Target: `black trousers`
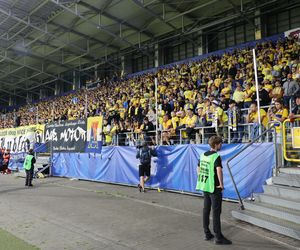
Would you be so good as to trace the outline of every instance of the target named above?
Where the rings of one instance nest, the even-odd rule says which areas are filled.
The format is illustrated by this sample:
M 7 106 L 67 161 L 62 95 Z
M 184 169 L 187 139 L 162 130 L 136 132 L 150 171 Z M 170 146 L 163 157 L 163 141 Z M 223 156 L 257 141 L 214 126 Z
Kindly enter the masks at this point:
M 30 170 L 25 170 L 26 172 L 26 180 L 25 185 L 28 186 L 32 185 L 32 182 L 34 170 L 32 167 Z
M 220 239 L 222 238 L 221 227 L 221 223 L 220 219 L 222 204 L 222 190 L 220 189 L 215 189 L 214 193 L 203 192 L 204 196 L 203 220 L 203 225 L 204 231 L 206 235 L 210 234 L 209 225 L 209 218 L 211 209 L 212 207 L 213 213 L 213 230 L 215 234 L 216 239 Z

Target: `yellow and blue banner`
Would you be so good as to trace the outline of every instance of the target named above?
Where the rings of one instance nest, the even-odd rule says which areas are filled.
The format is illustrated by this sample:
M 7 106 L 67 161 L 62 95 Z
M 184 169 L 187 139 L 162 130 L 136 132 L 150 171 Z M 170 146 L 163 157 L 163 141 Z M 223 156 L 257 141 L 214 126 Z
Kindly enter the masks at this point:
M 102 145 L 102 127 L 103 117 L 101 116 L 97 116 L 95 117 L 89 117 L 87 120 L 87 139 L 85 152 L 88 152 L 101 153 Z

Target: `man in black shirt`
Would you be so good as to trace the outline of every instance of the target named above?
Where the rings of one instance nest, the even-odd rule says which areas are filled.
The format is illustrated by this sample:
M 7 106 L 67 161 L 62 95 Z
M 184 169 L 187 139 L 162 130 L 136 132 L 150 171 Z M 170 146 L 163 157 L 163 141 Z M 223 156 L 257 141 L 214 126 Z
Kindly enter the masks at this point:
M 268 91 L 264 89 L 262 84 L 260 81 L 258 84 L 259 98 L 260 106 L 266 106 L 270 105 L 271 100 L 269 95 Z M 256 93 L 255 91 L 254 100 L 257 101 Z
M 300 94 L 298 95 L 296 95 L 295 98 L 296 105 L 295 106 L 291 112 L 289 116 L 289 117 L 291 120 L 295 118 L 300 118 Z
M 225 111 L 227 111 L 229 107 L 229 99 L 227 99 L 226 100 L 225 95 L 221 94 L 220 97 L 220 107 Z
M 153 156 L 157 156 L 157 154 L 156 150 L 149 147 L 147 142 L 143 140 L 142 145 L 141 145 L 137 147 L 137 151 L 136 158 L 140 160 L 139 169 L 139 173 L 140 183 L 138 184 L 138 188 L 140 192 L 145 192 L 145 183 L 150 180 L 151 170 L 151 157 Z M 146 175 L 146 179 L 145 177 Z
M 144 134 L 144 139 L 147 143 L 152 144 L 154 135 L 155 135 L 155 129 L 153 123 L 149 121 L 148 117 L 145 117 L 142 125 L 142 131 Z
M 172 108 L 168 100 L 169 99 L 164 99 L 162 106 L 162 110 L 164 110 L 166 114 L 170 114 L 172 110 Z
M 222 138 L 218 136 L 212 136 L 209 140 L 210 150 L 201 155 L 199 162 L 199 165 L 197 169 L 198 175 L 198 179 L 197 188 L 203 191 L 204 198 L 203 217 L 203 225 L 205 236 L 205 240 L 210 240 L 215 237 L 215 244 L 220 245 L 228 245 L 233 243 L 224 237 L 221 231 L 221 222 L 220 218 L 222 207 L 222 192 L 224 188 L 223 181 L 223 177 L 221 157 L 217 152 L 221 149 L 222 145 Z M 215 236 L 211 232 L 209 228 L 209 216 L 212 207 L 213 213 L 213 228 Z M 203 172 L 205 178 L 203 178 Z

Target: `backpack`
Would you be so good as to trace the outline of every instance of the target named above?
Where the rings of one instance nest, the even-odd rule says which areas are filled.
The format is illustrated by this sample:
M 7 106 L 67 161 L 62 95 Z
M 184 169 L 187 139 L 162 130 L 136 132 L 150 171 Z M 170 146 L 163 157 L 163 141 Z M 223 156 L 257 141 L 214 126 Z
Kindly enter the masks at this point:
M 142 148 L 140 152 L 140 160 L 141 164 L 149 164 L 151 161 L 151 154 L 149 149 L 147 147 L 146 149 Z

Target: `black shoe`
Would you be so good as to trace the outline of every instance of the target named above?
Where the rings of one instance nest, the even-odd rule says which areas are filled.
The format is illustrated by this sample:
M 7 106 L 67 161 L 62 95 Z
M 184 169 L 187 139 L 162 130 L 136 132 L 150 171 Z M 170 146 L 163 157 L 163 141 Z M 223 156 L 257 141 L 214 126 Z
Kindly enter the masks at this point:
M 215 244 L 218 245 L 231 245 L 232 243 L 233 242 L 229 240 L 224 237 L 223 237 L 219 239 L 217 239 L 215 240 Z
M 208 241 L 214 238 L 214 235 L 210 233 L 211 234 L 206 234 L 204 240 Z
M 30 187 L 33 187 L 33 185 L 31 184 L 27 185 Z
M 28 186 L 28 184 L 25 184 L 25 186 Z
M 139 193 L 140 192 L 142 192 L 142 188 L 140 184 L 138 184 Z

